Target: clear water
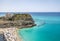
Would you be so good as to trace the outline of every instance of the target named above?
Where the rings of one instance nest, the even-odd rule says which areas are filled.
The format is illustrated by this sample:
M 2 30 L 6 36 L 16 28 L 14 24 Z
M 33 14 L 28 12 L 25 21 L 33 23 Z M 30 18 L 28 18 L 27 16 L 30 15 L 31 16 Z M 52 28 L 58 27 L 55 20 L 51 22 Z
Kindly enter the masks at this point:
M 60 41 L 60 12 L 32 12 L 34 13 L 30 12 L 29 12 L 32 16 L 34 20 L 37 25 L 37 26 L 31 27 L 33 28 L 28 28 L 20 29 L 18 32 L 19 34 L 23 40 L 24 41 Z M 41 25 L 41 21 L 44 21 L 46 23 L 43 25 L 38 26 L 40 23 Z M 4 12 L 2 13 L 1 11 L 0 16 L 6 15 L 4 14 L 7 12 Z
M 22 38 L 23 38 L 23 41 L 60 41 L 60 16 L 59 16 L 56 14 L 56 16 L 55 15 L 52 15 L 53 13 L 49 17 L 48 15 L 43 16 L 43 15 L 41 16 L 41 14 L 38 15 L 36 12 L 37 15 L 34 14 L 32 15 L 34 20 L 35 20 L 35 22 L 38 25 L 31 28 L 24 28 L 24 29 L 21 29 L 18 31 L 19 35 L 21 35 Z M 40 25 L 40 26 L 38 26 L 39 24 L 41 24 L 41 21 L 44 21 L 45 23 L 44 25 Z M 50 14 L 50 13 L 49 13 Z M 39 16 L 40 15 L 40 16 Z

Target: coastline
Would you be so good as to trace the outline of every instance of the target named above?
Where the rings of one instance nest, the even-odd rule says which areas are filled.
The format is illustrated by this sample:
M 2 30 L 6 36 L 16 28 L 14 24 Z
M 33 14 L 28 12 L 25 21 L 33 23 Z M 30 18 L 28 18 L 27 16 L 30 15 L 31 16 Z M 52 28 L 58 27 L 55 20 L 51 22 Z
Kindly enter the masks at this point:
M 5 37 L 7 41 L 22 41 L 21 37 L 18 36 L 20 36 L 17 31 L 20 29 L 25 28 L 30 28 L 34 26 L 36 26 L 36 25 L 31 15 L 26 13 L 21 14 L 23 13 L 16 13 L 14 14 L 13 12 L 13 16 L 11 13 L 6 13 L 6 15 L 1 17 L 0 18 L 0 31 L 2 31 L 3 32 Z M 17 18 L 17 16 L 18 16 L 18 17 Z
M 22 41 L 22 38 L 20 38 L 17 32 L 18 29 L 16 28 L 0 28 L 0 32 L 3 32 L 5 37 L 7 41 Z M 8 39 L 8 37 L 9 37 L 9 38 Z
M 17 38 L 18 37 L 18 41 L 20 40 L 21 41 L 22 41 L 22 39 L 18 33 L 17 31 L 20 29 L 16 28 L 15 32 L 16 31 Z

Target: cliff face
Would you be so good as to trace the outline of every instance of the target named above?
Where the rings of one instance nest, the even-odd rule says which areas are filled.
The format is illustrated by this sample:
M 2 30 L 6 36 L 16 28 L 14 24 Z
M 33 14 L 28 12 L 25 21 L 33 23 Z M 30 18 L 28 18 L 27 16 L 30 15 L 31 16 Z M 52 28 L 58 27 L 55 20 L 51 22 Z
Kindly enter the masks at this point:
M 13 16 L 13 20 L 29 20 L 30 18 L 30 21 L 32 17 L 30 16 L 32 15 L 26 14 L 14 14 Z
M 30 27 L 35 25 L 33 18 L 32 19 L 31 15 L 27 14 L 14 14 L 12 17 L 12 21 L 16 21 L 16 25 L 18 25 L 24 27 Z
M 25 27 L 29 27 L 37 25 L 35 24 L 33 19 L 31 15 L 29 14 L 13 14 L 10 18 L 9 16 L 7 17 L 5 16 L 4 20 L 7 22 L 3 24 L 5 25 L 10 26 L 18 26 L 22 28 Z M 8 24 L 9 24 L 10 25 L 8 25 Z

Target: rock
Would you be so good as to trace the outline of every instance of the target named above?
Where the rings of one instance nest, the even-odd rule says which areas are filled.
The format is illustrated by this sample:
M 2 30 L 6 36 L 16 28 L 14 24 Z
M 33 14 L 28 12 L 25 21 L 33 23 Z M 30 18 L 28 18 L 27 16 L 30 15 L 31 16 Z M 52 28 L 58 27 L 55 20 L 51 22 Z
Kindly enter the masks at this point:
M 31 15 L 29 14 L 13 14 L 13 16 L 12 16 L 9 14 L 5 16 L 4 19 L 6 22 L 2 24 L 8 27 L 13 26 L 24 27 L 22 28 L 27 27 L 31 27 L 36 25 Z M 9 15 L 10 15 L 10 16 L 9 17 Z M 6 19 L 6 17 L 7 17 L 7 18 Z

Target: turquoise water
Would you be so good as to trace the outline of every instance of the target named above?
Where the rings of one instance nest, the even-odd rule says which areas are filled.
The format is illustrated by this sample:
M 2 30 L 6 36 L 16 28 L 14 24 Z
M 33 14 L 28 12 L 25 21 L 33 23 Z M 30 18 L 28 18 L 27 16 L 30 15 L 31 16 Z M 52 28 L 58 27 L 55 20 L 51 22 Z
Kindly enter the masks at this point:
M 60 12 L 49 12 L 51 13 L 47 12 L 42 12 L 44 13 L 40 12 L 42 13 L 38 12 L 35 12 L 31 13 L 31 14 L 34 20 L 37 25 L 38 26 L 31 27 L 33 28 L 28 28 L 20 29 L 18 32 L 20 36 L 23 40 L 24 41 L 60 41 Z M 4 16 L 6 12 L 0 12 L 0 16 Z M 46 24 L 42 25 L 39 26 L 40 23 L 41 25 L 41 21 L 44 21 L 45 23 Z
M 33 20 L 34 19 L 36 24 L 38 25 L 31 28 L 27 28 L 21 29 L 19 31 L 18 30 L 19 36 L 20 34 L 23 39 L 23 41 L 60 41 L 60 17 L 56 16 L 33 16 Z M 42 23 L 41 22 L 41 21 L 44 21 L 46 23 L 43 25 L 37 26 Z

